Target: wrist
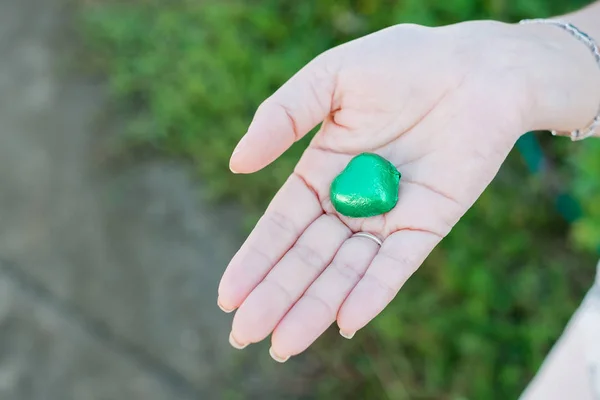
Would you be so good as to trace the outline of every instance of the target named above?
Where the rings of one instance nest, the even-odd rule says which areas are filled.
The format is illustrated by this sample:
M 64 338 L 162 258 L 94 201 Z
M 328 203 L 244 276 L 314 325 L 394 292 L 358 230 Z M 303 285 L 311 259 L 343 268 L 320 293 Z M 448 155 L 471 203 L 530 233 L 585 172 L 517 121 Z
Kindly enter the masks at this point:
M 559 27 L 541 24 L 515 25 L 513 27 L 519 34 L 524 56 L 523 71 L 527 89 L 527 104 L 524 117 L 528 130 L 547 130 L 570 131 L 587 127 L 596 115 L 600 104 L 600 69 L 592 53 L 586 45 Z

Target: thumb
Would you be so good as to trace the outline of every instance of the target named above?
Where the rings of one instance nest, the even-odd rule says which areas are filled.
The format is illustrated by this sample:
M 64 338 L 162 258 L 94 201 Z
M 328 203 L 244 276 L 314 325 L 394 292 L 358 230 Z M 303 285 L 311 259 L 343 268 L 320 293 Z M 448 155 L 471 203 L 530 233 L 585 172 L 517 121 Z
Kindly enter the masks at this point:
M 247 132 L 238 144 L 233 153 L 230 162 L 230 169 L 236 173 L 250 173 L 258 171 L 268 165 L 276 159 L 296 141 L 300 139 L 323 120 L 331 112 L 335 88 L 335 70 L 332 66 L 330 53 L 323 53 L 308 64 L 298 72 L 271 96 L 262 103 L 257 110 Z

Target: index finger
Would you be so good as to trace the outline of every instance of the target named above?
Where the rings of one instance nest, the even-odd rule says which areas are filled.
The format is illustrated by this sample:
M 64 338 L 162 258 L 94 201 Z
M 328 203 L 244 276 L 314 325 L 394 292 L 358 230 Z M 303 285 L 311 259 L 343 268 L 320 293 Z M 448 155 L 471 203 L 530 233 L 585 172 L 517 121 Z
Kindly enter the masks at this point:
M 233 258 L 224 273 L 219 286 L 218 304 L 224 311 L 229 312 L 237 308 L 293 245 L 308 226 L 320 216 L 323 212 L 321 205 L 314 192 L 309 188 L 299 176 L 292 174 L 276 195 L 267 209 L 243 245 Z

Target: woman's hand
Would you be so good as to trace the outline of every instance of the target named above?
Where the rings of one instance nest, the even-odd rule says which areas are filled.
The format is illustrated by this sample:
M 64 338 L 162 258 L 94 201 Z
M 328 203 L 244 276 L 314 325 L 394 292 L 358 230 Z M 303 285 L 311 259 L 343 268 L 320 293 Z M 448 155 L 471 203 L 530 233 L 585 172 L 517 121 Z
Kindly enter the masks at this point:
M 343 335 L 349 338 L 383 310 L 436 245 L 448 233 L 489 184 L 519 136 L 527 130 L 547 128 L 572 129 L 585 125 L 597 111 L 592 100 L 573 110 L 558 94 L 562 90 L 586 92 L 590 79 L 560 78 L 574 67 L 568 56 L 589 57 L 576 41 L 552 27 L 537 28 L 490 22 L 473 22 L 431 29 L 414 25 L 398 25 L 332 49 L 313 60 L 260 106 L 247 132 L 231 158 L 231 170 L 248 174 L 266 166 L 320 122 L 324 123 L 296 167 L 225 272 L 219 288 L 219 305 L 227 311 L 239 308 L 234 318 L 231 340 L 236 348 L 262 340 L 272 333 L 272 356 L 280 362 L 303 351 L 336 320 Z M 402 174 L 398 203 L 390 213 L 366 219 L 350 219 L 337 214 L 329 199 L 329 186 L 353 156 L 363 152 L 376 152 L 393 163 Z M 370 239 L 350 236 L 359 231 L 371 232 L 383 240 L 381 248 Z M 553 62 L 546 75 L 538 72 L 546 62 Z

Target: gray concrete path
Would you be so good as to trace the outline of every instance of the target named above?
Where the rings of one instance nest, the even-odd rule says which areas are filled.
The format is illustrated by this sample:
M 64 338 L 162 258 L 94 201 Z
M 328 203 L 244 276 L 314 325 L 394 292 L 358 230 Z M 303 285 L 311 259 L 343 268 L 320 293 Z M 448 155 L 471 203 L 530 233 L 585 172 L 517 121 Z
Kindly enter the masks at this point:
M 266 343 L 237 353 L 227 343 L 231 317 L 220 312 L 215 305 L 217 282 L 224 267 L 239 244 L 240 212 L 232 207 L 215 208 L 199 201 L 203 194 L 181 164 L 159 161 L 136 162 L 116 168 L 102 156 L 103 143 L 118 132 L 119 123 L 100 121 L 108 101 L 102 84 L 79 76 L 73 67 L 75 49 L 71 10 L 58 0 L 0 0 L 0 399 L 20 400 L 205 399 L 262 399 L 297 398 L 304 392 L 300 362 L 278 366 L 268 358 Z

